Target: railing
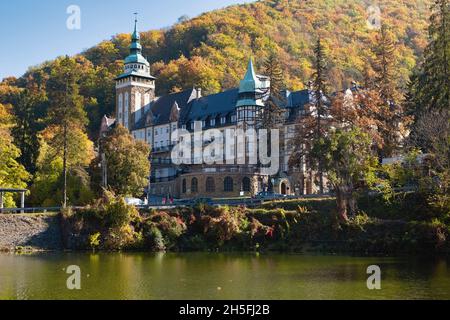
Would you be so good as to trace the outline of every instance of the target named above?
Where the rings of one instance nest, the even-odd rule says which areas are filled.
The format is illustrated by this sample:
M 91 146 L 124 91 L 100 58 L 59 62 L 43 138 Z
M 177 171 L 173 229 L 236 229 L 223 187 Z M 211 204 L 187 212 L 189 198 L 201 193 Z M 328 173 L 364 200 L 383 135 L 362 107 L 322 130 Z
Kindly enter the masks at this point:
M 31 208 L 4 208 L 0 209 L 0 214 L 10 213 L 26 213 L 30 214 L 39 213 L 50 213 L 48 212 L 55 213 L 60 212 L 62 208 L 60 207 L 35 207 Z

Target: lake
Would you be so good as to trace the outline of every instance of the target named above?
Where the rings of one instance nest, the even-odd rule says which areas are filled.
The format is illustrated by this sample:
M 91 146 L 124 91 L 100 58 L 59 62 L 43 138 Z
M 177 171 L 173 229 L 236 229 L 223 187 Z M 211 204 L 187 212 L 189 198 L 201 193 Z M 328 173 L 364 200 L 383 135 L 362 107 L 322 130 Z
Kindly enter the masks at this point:
M 450 299 L 450 259 L 442 258 L 392 258 L 310 255 L 267 254 L 177 253 L 158 254 L 142 253 L 102 253 L 98 254 L 82 253 L 51 253 L 25 256 L 19 255 L 0 254 L 0 299 L 194 299 L 328 299 Z M 371 265 L 378 265 L 381 270 L 381 290 L 369 290 L 366 284 L 368 276 L 367 267 Z M 81 271 L 81 290 L 69 290 L 66 284 L 67 278 L 71 276 L 65 272 L 70 265 L 79 266 Z

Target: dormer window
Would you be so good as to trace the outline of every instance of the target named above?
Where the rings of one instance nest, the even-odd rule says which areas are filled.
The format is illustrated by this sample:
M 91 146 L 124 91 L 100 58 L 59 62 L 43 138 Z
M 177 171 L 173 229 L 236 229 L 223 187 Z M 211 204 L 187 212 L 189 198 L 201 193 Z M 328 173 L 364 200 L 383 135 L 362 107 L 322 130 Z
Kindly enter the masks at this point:
M 221 125 L 224 125 L 226 122 L 226 117 L 221 117 L 221 118 L 220 122 L 221 120 Z
M 210 121 L 210 125 L 211 127 L 215 126 L 216 122 L 216 119 L 211 119 Z

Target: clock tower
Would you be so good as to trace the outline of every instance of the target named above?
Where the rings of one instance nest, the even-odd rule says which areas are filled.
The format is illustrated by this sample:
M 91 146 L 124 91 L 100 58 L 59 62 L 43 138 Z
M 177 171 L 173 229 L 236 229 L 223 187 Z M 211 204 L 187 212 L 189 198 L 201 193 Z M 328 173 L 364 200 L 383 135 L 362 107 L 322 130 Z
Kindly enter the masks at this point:
M 130 53 L 124 62 L 124 71 L 120 76 L 116 78 L 116 121 L 131 131 L 134 125 L 144 116 L 144 110 L 155 97 L 155 80 L 157 79 L 150 74 L 150 64 L 142 54 L 142 47 L 140 43 L 140 36 L 137 27 L 137 19 L 136 17 L 134 30 L 131 41 L 130 49 Z

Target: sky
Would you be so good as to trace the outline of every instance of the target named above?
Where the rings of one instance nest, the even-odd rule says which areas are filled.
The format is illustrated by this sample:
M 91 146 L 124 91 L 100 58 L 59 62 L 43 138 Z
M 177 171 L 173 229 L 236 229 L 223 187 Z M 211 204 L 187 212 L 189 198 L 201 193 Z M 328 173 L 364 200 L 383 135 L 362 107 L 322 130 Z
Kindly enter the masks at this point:
M 0 39 L 2 46 L 0 53 L 0 80 L 8 76 L 18 77 L 25 73 L 30 67 L 66 54 L 73 55 L 93 46 L 102 41 L 118 33 L 132 32 L 135 11 L 139 13 L 139 29 L 143 31 L 167 27 L 173 24 L 183 15 L 194 17 L 205 12 L 235 4 L 250 2 L 253 0 L 38 0 L 1 0 L 0 5 Z M 73 11 L 67 13 L 68 8 L 75 4 L 80 10 L 80 29 L 70 30 L 67 26 L 67 21 L 71 22 L 71 26 L 76 26 L 76 22 L 73 18 Z

